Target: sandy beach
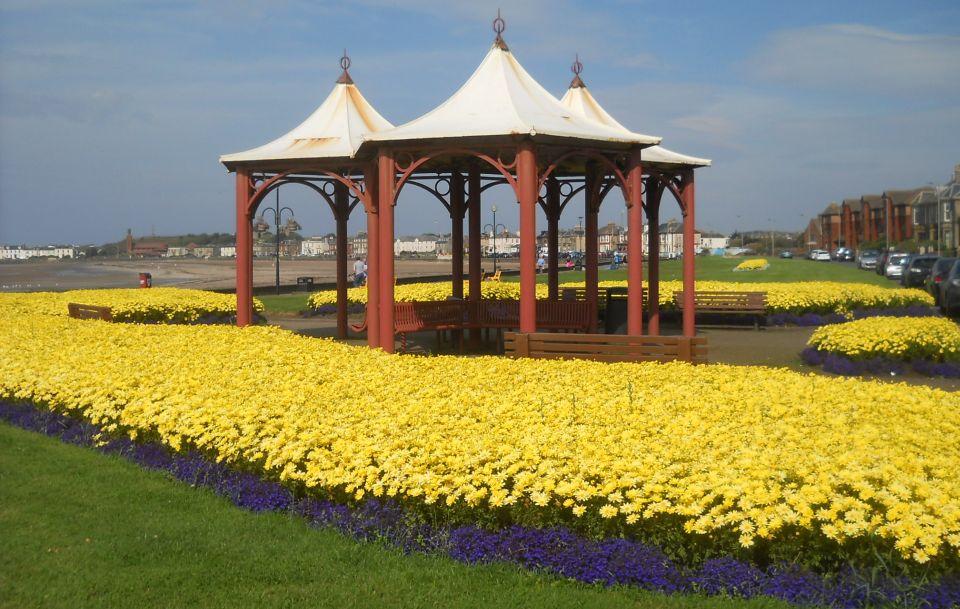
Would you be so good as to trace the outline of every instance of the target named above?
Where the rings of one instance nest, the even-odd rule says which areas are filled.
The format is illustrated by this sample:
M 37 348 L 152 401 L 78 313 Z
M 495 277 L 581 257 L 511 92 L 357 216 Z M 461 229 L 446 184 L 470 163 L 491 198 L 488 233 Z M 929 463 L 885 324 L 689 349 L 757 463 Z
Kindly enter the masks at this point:
M 235 290 L 235 261 L 231 259 L 211 260 L 180 258 L 181 259 L 97 260 L 31 260 L 20 262 L 5 262 L 0 265 L 0 292 L 61 291 L 81 289 L 138 287 L 140 272 L 151 273 L 154 286 L 172 286 L 216 290 Z M 313 277 L 316 285 L 334 283 L 336 279 L 335 261 L 326 259 L 297 259 L 280 261 L 281 285 L 294 286 L 298 277 Z M 451 275 L 450 261 L 426 260 L 396 260 L 396 275 L 401 278 L 426 277 Z M 275 285 L 275 268 L 273 259 L 254 259 L 254 286 L 264 288 Z M 508 260 L 498 263 L 499 267 L 509 270 L 517 267 L 516 263 Z M 485 260 L 485 266 L 490 267 L 493 261 Z

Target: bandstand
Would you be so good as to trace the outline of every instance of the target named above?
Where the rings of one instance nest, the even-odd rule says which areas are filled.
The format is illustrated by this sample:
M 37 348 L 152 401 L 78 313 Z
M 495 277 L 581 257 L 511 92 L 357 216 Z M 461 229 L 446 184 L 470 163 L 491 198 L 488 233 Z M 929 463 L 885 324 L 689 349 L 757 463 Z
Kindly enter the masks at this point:
M 399 194 L 407 185 L 428 191 L 450 214 L 453 297 L 463 299 L 465 233 L 470 253 L 481 251 L 481 203 L 485 190 L 505 183 L 514 191 L 520 214 L 520 279 L 519 332 L 534 332 L 537 328 L 536 279 L 538 204 L 546 216 L 548 247 L 548 299 L 558 300 L 558 219 L 573 200 L 582 194 L 585 225 L 585 296 L 595 307 L 598 300 L 598 216 L 601 205 L 615 188 L 621 192 L 627 215 L 628 247 L 627 334 L 644 334 L 643 314 L 646 303 L 649 334 L 659 334 L 658 272 L 659 212 L 663 192 L 669 192 L 678 202 L 683 219 L 683 335 L 694 336 L 694 264 L 695 168 L 710 165 L 710 161 L 675 153 L 659 146 L 660 138 L 630 131 L 608 114 L 594 99 L 580 77 L 582 64 L 574 62 L 574 79 L 564 97 L 558 100 L 534 80 L 514 57 L 503 38 L 504 21 L 498 16 L 493 25 L 497 37 L 483 61 L 461 88 L 435 110 L 395 128 L 364 99 L 349 75 L 346 54 L 341 61 L 342 73 L 333 91 L 314 113 L 292 131 L 258 148 L 221 157 L 221 161 L 236 177 L 237 257 L 237 324 L 243 326 L 252 323 L 252 223 L 259 204 L 273 190 L 287 183 L 299 183 L 315 191 L 329 206 L 336 221 L 337 265 L 337 334 L 347 336 L 347 219 L 358 206 L 366 213 L 368 244 L 367 340 L 370 347 L 394 351 L 394 228 Z M 481 257 L 471 254 L 467 274 L 470 300 L 480 300 Z M 649 299 L 643 303 L 643 210 L 649 222 Z

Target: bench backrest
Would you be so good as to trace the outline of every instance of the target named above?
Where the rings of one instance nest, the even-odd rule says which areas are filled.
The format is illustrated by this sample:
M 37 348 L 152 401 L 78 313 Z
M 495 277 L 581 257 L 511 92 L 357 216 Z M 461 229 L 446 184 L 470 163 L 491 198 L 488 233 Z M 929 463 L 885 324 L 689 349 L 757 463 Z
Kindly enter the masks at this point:
M 482 300 L 478 302 L 458 300 L 444 301 L 400 302 L 394 304 L 394 324 L 396 332 L 413 332 L 429 329 L 453 329 L 467 327 L 496 328 L 519 328 L 520 302 L 516 300 Z M 574 301 L 536 301 L 537 326 L 546 329 L 565 329 L 587 331 L 595 321 L 596 314 L 590 303 Z
M 505 354 L 516 357 L 528 357 L 546 359 L 577 358 L 611 362 L 628 361 L 669 361 L 678 360 L 704 364 L 707 360 L 707 342 L 705 337 L 657 336 L 637 336 L 594 334 L 519 333 L 507 332 L 504 336 Z
M 72 303 L 68 303 L 68 315 L 73 318 L 80 319 L 97 319 L 107 321 L 112 321 L 112 312 L 110 307 Z
M 538 328 L 551 329 L 569 329 L 587 331 L 596 323 L 596 313 L 594 307 L 589 302 L 571 301 L 560 301 L 538 300 L 536 304 L 536 323 Z
M 694 295 L 696 308 L 708 309 L 763 311 L 767 308 L 767 292 L 739 291 L 696 291 Z M 678 291 L 673 294 L 678 307 L 683 308 L 683 291 Z
M 394 323 L 397 332 L 410 332 L 430 328 L 454 327 L 463 324 L 466 303 L 462 301 L 445 301 L 407 302 L 394 303 Z

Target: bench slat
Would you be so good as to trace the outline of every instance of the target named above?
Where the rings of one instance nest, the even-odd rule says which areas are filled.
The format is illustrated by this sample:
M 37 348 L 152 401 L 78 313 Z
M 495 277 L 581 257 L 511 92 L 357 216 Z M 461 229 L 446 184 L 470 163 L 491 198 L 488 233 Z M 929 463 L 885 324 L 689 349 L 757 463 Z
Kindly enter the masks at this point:
M 707 361 L 707 343 L 705 337 L 682 337 L 636 336 L 592 334 L 560 334 L 538 333 L 530 334 L 507 332 L 504 338 L 505 354 L 513 356 L 553 359 L 566 358 L 582 358 L 600 361 L 666 361 L 679 360 L 703 363 Z
M 112 311 L 110 307 L 92 305 L 88 305 L 76 303 L 68 303 L 68 313 L 69 317 L 79 319 L 96 319 L 106 321 L 112 321 Z

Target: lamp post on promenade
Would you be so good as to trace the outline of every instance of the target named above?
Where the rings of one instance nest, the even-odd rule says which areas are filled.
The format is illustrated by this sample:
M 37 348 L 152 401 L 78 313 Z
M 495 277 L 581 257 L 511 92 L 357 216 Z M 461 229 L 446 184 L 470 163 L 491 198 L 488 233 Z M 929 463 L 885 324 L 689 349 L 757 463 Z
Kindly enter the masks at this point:
M 506 227 L 501 224 L 498 225 L 496 221 L 496 213 L 497 209 L 494 204 L 491 208 L 493 221 L 492 224 L 487 224 L 483 227 L 483 231 L 485 234 L 488 230 L 492 233 L 493 261 L 493 269 L 494 275 L 497 271 L 497 264 L 498 254 L 496 244 L 496 236 L 499 229 L 506 231 Z
M 276 191 L 276 201 L 273 207 L 266 207 L 261 213 L 253 227 L 258 236 L 269 230 L 270 226 L 264 217 L 268 212 L 272 212 L 273 224 L 275 228 L 275 276 L 276 294 L 280 295 L 280 238 L 281 232 L 287 235 L 303 228 L 295 221 L 293 209 L 285 206 L 281 208 L 279 198 L 279 187 Z M 281 227 L 282 214 L 286 211 L 290 213 L 287 222 Z

